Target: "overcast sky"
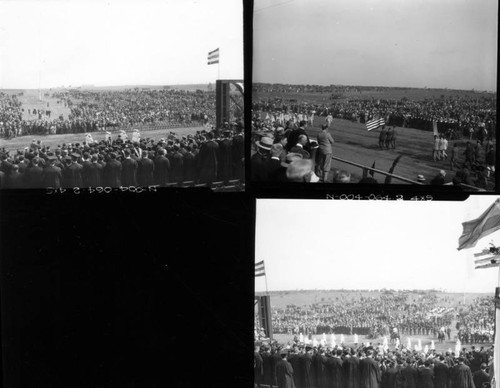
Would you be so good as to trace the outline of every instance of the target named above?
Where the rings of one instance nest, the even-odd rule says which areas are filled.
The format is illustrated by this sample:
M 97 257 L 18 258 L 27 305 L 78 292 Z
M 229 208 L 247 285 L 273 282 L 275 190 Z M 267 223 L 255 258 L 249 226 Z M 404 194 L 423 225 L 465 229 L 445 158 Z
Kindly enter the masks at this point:
M 443 289 L 453 292 L 486 292 L 493 293 L 498 281 L 498 268 L 474 270 L 474 254 L 487 247 L 490 241 L 500 246 L 500 231 L 484 238 L 473 248 L 457 251 L 459 237 L 462 233 L 462 223 L 480 216 L 498 197 L 494 196 L 474 196 L 463 202 L 355 201 L 257 199 L 256 230 L 256 263 L 264 259 L 269 291 L 304 289 L 432 289 Z M 256 277 L 255 288 L 256 292 L 265 291 L 265 277 Z
M 217 65 L 207 65 L 208 52 L 220 47 L 220 78 L 243 79 L 243 9 L 241 1 L 229 0 L 133 0 L 0 0 L 0 88 L 38 88 L 40 77 L 42 87 L 50 87 L 89 84 L 96 86 L 146 84 L 153 85 L 215 82 L 218 74 Z
M 254 21 L 253 82 L 309 84 L 332 84 L 378 86 L 397 86 L 487 90 L 496 92 L 497 56 L 497 28 L 498 0 L 260 0 L 255 0 L 254 11 Z

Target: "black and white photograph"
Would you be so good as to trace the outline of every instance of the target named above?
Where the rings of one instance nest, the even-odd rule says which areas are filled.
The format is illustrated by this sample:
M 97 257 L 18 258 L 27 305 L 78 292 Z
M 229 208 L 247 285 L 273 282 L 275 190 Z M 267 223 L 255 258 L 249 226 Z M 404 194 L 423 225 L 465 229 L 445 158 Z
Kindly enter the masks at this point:
M 496 325 L 500 324 L 499 310 L 495 308 L 500 296 L 499 238 L 500 200 L 497 196 L 474 196 L 463 202 L 359 201 L 336 201 L 259 199 L 256 207 L 254 333 L 254 379 L 257 387 L 420 387 L 498 387 L 491 383 L 494 374 L 498 382 L 498 362 L 493 369 L 493 358 L 500 342 L 494 335 Z
M 209 187 L 218 191 L 242 191 L 245 185 L 244 163 L 243 10 L 243 2 L 226 0 L 193 1 L 167 0 L 126 1 L 82 0 L 13 1 L 3 0 L 0 4 L 0 187 L 13 189 L 36 188 L 104 188 L 109 190 L 121 187 Z
M 457 186 L 468 192 L 495 191 L 498 2 L 494 0 L 466 1 L 338 0 L 255 0 L 253 14 L 252 105 L 251 178 L 253 182 L 306 182 L 420 185 L 441 186 Z

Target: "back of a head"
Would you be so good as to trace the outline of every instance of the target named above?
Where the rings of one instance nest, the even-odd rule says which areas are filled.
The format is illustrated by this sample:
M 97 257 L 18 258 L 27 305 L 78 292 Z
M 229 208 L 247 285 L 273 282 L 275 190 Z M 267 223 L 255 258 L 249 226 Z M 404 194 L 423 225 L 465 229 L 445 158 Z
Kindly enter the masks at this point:
M 342 170 L 336 175 L 334 179 L 334 183 L 349 183 L 351 178 L 351 176 L 349 172 Z
M 300 159 L 291 163 L 288 167 L 286 172 L 286 176 L 289 181 L 294 182 L 303 182 L 307 181 L 307 176 L 312 172 L 313 168 L 313 162 L 309 159 Z
M 283 149 L 283 148 L 282 144 L 278 143 L 276 143 L 272 145 L 271 150 L 270 152 L 272 157 L 277 157 L 282 153 Z

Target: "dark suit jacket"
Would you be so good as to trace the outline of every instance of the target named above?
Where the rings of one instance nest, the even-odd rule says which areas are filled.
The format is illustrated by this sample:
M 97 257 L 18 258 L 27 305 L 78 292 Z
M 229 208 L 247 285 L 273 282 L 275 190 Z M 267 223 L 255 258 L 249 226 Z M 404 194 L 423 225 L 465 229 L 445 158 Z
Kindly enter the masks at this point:
M 154 169 L 155 173 L 155 183 L 164 186 L 169 182 L 170 164 L 169 160 L 164 156 L 159 156 L 154 160 L 155 165 Z
M 170 180 L 173 182 L 181 182 L 183 179 L 183 156 L 180 152 L 176 152 L 170 157 L 171 169 Z
M 196 180 L 196 163 L 194 154 L 191 152 L 187 152 L 189 153 L 184 154 L 183 173 L 183 180 L 186 181 L 192 181 Z
M 283 168 L 279 159 L 278 160 L 270 158 L 267 162 L 267 177 L 266 179 L 270 181 L 277 182 L 280 178 L 280 176 L 283 172 Z
M 67 167 L 63 171 L 63 181 L 64 187 L 68 187 L 70 188 L 77 187 L 82 187 L 82 175 L 83 167 L 77 163 L 73 163 Z
M 379 363 L 372 358 L 368 357 L 360 361 L 361 382 L 361 386 L 368 388 L 378 388 L 381 381 L 381 373 Z
M 217 179 L 218 158 L 217 157 L 219 145 L 214 141 L 209 141 L 201 145 L 198 157 L 198 163 L 199 179 L 201 183 L 211 183 Z
M 124 159 L 122 162 L 122 185 L 125 186 L 137 186 L 137 174 L 138 164 L 134 159 L 130 158 L 131 159 Z
M 154 184 L 154 163 L 151 159 L 147 158 L 143 158 L 139 160 L 138 176 L 138 180 L 140 185 L 143 186 L 149 186 Z
M 262 182 L 268 180 L 268 155 L 263 155 L 258 152 L 252 156 L 251 161 L 251 180 L 254 182 Z
M 483 388 L 483 384 L 486 383 L 490 382 L 490 378 L 488 374 L 485 371 L 479 370 L 475 372 L 474 371 L 473 378 L 475 388 Z
M 445 388 L 449 378 L 449 368 L 446 364 L 439 362 L 438 362 L 434 364 L 434 388 Z
M 27 169 L 25 177 L 25 181 L 27 188 L 40 188 L 44 187 L 43 184 L 43 169 L 39 166 L 32 166 Z
M 105 184 L 109 187 L 121 187 L 121 178 L 122 166 L 121 162 L 115 159 L 110 159 L 104 168 Z
M 7 174 L 6 183 L 6 187 L 12 189 L 21 189 L 25 187 L 24 180 L 24 175 L 22 174 L 18 171 L 17 172 L 11 171 L 11 172 L 8 176 Z
M 48 167 L 44 168 L 43 173 L 43 186 L 45 187 L 60 188 L 62 185 L 62 173 L 60 168 L 58 167 L 49 165 Z
M 103 166 L 96 162 L 93 162 L 89 168 L 88 183 L 90 187 L 100 187 L 103 185 L 102 180 L 102 176 Z
M 421 388 L 434 388 L 434 374 L 432 370 L 424 367 L 418 370 L 418 387 Z

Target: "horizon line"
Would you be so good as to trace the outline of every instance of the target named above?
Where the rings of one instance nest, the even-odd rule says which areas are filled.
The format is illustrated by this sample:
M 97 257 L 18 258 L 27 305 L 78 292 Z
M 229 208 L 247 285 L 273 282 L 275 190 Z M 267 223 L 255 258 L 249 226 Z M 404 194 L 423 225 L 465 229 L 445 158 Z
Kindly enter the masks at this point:
M 298 84 L 290 83 L 274 82 L 256 81 L 252 80 L 252 85 L 261 84 L 279 85 L 300 86 L 315 86 L 328 87 L 332 86 L 337 87 L 352 87 L 375 88 L 386 88 L 409 89 L 416 89 L 439 90 L 448 90 L 459 91 L 476 92 L 483 93 L 485 92 L 494 94 L 498 92 L 495 90 L 478 89 L 474 88 L 468 89 L 460 89 L 447 87 L 409 86 L 393 86 L 371 85 L 365 85 L 343 84 L 316 84 L 302 83 Z

